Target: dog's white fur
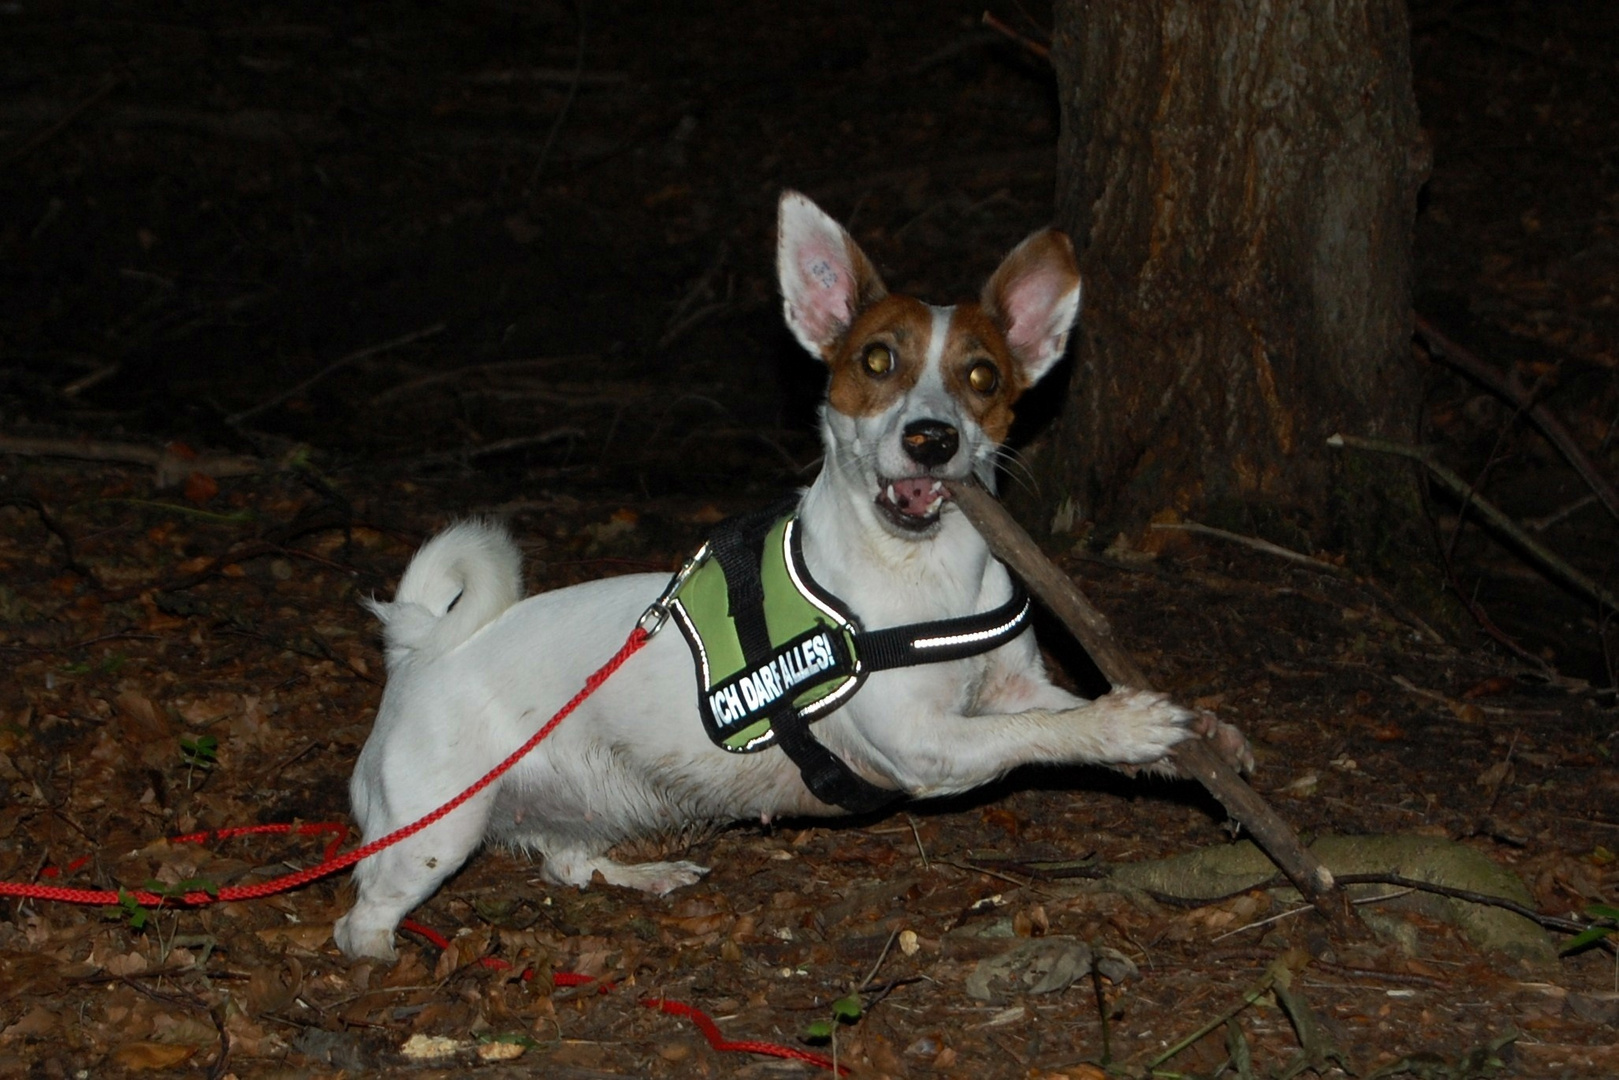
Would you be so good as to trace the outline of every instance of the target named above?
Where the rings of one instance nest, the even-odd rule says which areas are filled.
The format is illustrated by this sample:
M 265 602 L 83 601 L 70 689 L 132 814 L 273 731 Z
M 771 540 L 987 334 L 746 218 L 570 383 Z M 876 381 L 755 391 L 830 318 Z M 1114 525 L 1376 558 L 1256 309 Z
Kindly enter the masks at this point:
M 491 788 L 428 829 L 358 864 L 356 906 L 335 925 L 336 944 L 350 956 L 392 957 L 394 928 L 486 839 L 543 855 L 543 875 L 554 882 L 584 887 L 599 873 L 607 883 L 661 893 L 696 881 L 707 869 L 687 861 L 623 865 L 606 857 L 609 847 L 633 837 L 676 833 L 694 824 L 840 812 L 811 796 L 783 751 L 731 754 L 707 739 L 698 715 L 696 673 L 682 635 L 665 628 L 548 738 Z M 368 842 L 415 819 L 461 792 L 528 737 L 614 652 L 667 581 L 665 575 L 632 575 L 576 586 L 522 600 L 518 550 L 501 528 L 469 521 L 436 536 L 413 559 L 392 602 L 372 604 L 385 626 L 389 679 L 376 722 L 351 779 L 352 808 Z M 939 368 L 956 318 L 953 308 L 928 308 L 926 350 L 903 358 L 927 366 L 880 411 L 857 416 L 824 407 L 825 466 L 803 496 L 800 511 L 804 555 L 812 576 L 847 603 L 867 628 L 878 628 L 987 611 L 1008 600 L 1009 574 L 958 510 L 947 504 L 903 528 L 875 499 L 896 478 L 992 478 L 997 447 Z M 814 735 L 868 780 L 919 797 L 962 793 L 1030 762 L 1152 763 L 1188 734 L 1190 714 L 1157 694 L 1122 689 L 1088 702 L 1050 684 L 1029 632 L 987 655 L 873 674 L 849 703 L 814 725 Z M 805 348 L 830 361 L 862 311 L 887 293 L 847 233 L 803 196 L 788 192 L 781 204 L 780 274 L 788 325 Z M 1058 237 L 1066 267 L 1027 257 L 1040 233 L 1007 259 L 986 300 L 1024 387 L 1059 360 L 1080 301 L 1067 241 Z M 947 423 L 960 433 L 950 460 L 923 468 L 902 446 L 904 428 L 919 419 Z

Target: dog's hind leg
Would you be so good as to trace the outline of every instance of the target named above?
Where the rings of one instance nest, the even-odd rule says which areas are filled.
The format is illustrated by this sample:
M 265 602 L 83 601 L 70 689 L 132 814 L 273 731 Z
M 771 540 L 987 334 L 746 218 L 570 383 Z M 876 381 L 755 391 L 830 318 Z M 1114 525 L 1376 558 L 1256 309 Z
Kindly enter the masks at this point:
M 636 864 L 620 864 L 601 854 L 591 854 L 575 849 L 545 851 L 542 873 L 545 878 L 556 883 L 584 888 L 591 884 L 597 872 L 609 884 L 661 895 L 683 886 L 693 884 L 708 872 L 708 868 L 689 861 L 651 862 Z

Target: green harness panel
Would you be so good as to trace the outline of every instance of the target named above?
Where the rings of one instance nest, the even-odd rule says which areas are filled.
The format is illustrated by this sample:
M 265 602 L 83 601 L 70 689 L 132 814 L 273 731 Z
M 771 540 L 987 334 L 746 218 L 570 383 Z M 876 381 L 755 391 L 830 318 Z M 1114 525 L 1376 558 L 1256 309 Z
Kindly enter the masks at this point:
M 997 608 L 973 614 L 870 631 L 863 628 L 846 606 L 814 581 L 803 558 L 797 514 L 766 511 L 722 523 L 699 552 L 689 560 L 644 617 L 654 628 L 665 614 L 675 617 L 692 650 L 700 681 L 699 710 L 709 739 L 728 751 L 748 754 L 779 744 L 803 771 L 807 786 L 824 801 L 862 812 L 897 796 L 863 781 L 808 733 L 808 723 L 839 708 L 872 672 L 967 658 L 994 650 L 1027 630 L 1031 604 L 1021 584 L 1013 578 L 1011 596 Z
M 712 557 L 701 563 L 675 592 L 669 606 L 693 650 L 701 685 L 698 704 L 707 733 L 717 745 L 734 752 L 755 752 L 773 745 L 775 737 L 770 714 L 785 697 L 803 720 L 813 719 L 832 711 L 856 690 L 864 675 L 857 648 L 858 624 L 836 599 L 818 589 L 803 568 L 795 536 L 797 520 L 791 514 L 777 521 L 764 536 L 759 568 L 764 618 L 772 650 L 763 662 L 749 665 L 731 609 L 731 588 L 720 562 Z

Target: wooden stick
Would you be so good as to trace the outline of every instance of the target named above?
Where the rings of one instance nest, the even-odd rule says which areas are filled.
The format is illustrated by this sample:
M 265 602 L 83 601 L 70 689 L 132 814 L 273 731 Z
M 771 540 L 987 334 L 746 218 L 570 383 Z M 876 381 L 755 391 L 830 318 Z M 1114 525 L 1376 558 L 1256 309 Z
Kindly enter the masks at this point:
M 994 496 L 972 482 L 952 482 L 947 485 L 953 499 L 986 540 L 992 552 L 1012 569 L 1038 598 L 1071 631 L 1112 685 L 1151 690 L 1150 681 L 1131 655 L 1121 646 L 1105 616 L 1090 603 L 1066 573 L 1051 562 Z M 1169 755 L 1183 775 L 1198 780 L 1246 830 L 1301 893 L 1339 930 L 1349 930 L 1351 916 L 1331 872 L 1303 846 L 1295 832 L 1244 780 L 1201 739 L 1193 738 L 1176 745 Z

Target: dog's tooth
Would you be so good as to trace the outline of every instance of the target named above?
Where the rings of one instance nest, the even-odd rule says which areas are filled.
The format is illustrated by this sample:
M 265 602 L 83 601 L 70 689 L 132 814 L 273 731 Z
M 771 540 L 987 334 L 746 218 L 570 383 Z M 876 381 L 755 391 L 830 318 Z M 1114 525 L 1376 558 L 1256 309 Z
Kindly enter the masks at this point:
M 898 500 L 894 485 L 890 482 L 886 488 L 886 496 L 889 502 L 897 507 Z

